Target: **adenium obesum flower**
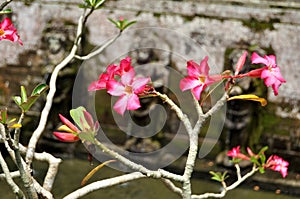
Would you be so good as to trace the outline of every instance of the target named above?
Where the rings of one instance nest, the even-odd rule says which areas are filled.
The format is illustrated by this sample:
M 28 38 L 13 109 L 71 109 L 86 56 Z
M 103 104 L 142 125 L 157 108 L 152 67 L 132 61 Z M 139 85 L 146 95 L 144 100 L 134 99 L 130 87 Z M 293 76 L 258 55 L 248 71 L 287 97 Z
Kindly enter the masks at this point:
M 188 61 L 187 64 L 188 76 L 186 77 L 180 81 L 180 89 L 183 91 L 191 89 L 191 91 L 197 100 L 200 100 L 200 97 L 203 90 L 208 86 L 212 84 L 217 81 L 219 81 L 222 79 L 221 75 L 209 76 L 209 70 L 210 70 L 209 66 L 207 62 L 208 61 L 208 57 L 207 56 L 201 61 L 200 65 L 199 65 L 193 61 Z
M 89 91 L 93 91 L 97 90 L 106 89 L 109 94 L 113 96 L 121 96 L 117 101 L 114 106 L 114 110 L 119 114 L 123 115 L 126 110 L 135 110 L 141 107 L 139 99 L 139 95 L 143 96 L 147 95 L 147 91 L 151 90 L 152 86 L 149 87 L 147 84 L 150 82 L 150 78 L 135 78 L 135 71 L 131 64 L 131 57 L 127 57 L 121 60 L 119 66 L 115 65 L 111 65 L 107 68 L 106 72 L 101 74 L 98 80 L 91 83 L 88 89 Z
M 138 95 L 143 93 L 146 86 L 150 81 L 150 78 L 135 78 L 135 72 L 132 68 L 131 70 L 125 73 L 121 76 L 121 81 L 119 82 L 115 80 L 114 79 L 107 82 L 107 92 L 113 96 L 120 96 L 120 97 L 117 101 L 114 106 L 114 110 L 118 113 L 122 115 L 124 114 L 125 110 L 135 110 L 141 107 Z
M 131 59 L 130 57 L 126 57 L 126 58 L 121 60 L 119 66 L 113 64 L 108 66 L 105 73 L 100 74 L 99 79 L 91 83 L 88 88 L 89 91 L 94 91 L 99 90 L 106 89 L 106 85 L 108 81 L 112 80 L 116 76 L 121 76 L 125 73 L 129 71 L 134 68 L 131 65 Z
M 275 156 L 277 155 L 273 155 L 271 156 L 270 156 L 266 163 L 265 168 L 268 168 L 272 170 L 280 172 L 283 178 L 285 178 L 287 176 L 288 172 L 288 167 L 289 163 L 281 158 L 282 157 Z
M 5 18 L 1 23 L 0 21 L 0 41 L 4 39 L 9 40 L 13 42 L 19 42 L 19 44 L 23 45 L 23 44 L 18 34 L 16 29 L 9 18 Z
M 258 54 L 254 52 L 251 58 L 252 64 L 262 64 L 266 65 L 262 68 L 256 69 L 249 72 L 245 74 L 243 74 L 243 76 L 256 77 L 263 79 L 266 86 L 272 86 L 273 92 L 274 90 L 274 95 L 278 95 L 278 89 L 281 85 L 281 84 L 286 82 L 286 81 L 282 76 L 279 68 L 276 64 L 276 59 L 275 55 L 268 55 L 270 56 L 265 55 L 264 57 L 259 56 Z
M 227 154 L 227 156 L 237 159 L 248 160 L 250 160 L 250 158 L 240 152 L 240 146 L 238 146 L 234 148 L 233 149 L 228 151 Z

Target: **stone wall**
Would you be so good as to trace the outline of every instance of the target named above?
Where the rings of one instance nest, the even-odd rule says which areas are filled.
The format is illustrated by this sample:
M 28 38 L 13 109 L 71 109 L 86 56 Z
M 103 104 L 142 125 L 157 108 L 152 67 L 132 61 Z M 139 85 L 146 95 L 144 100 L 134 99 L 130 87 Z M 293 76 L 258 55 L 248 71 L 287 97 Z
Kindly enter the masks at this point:
M 244 50 L 257 51 L 263 54 L 276 54 L 278 64 L 287 83 L 280 87 L 279 96 L 275 97 L 270 89 L 267 94 L 268 100 L 277 106 L 273 109 L 268 109 L 278 116 L 299 121 L 300 117 L 299 105 L 300 99 L 300 90 L 298 89 L 300 70 L 299 66 L 300 60 L 300 11 L 300 5 L 299 1 L 239 0 L 232 1 L 210 0 L 195 1 L 191 0 L 172 1 L 168 0 L 112 0 L 108 0 L 103 9 L 96 11 L 88 21 L 88 34 L 86 42 L 89 48 L 100 45 L 106 40 L 117 34 L 117 29 L 106 19 L 122 16 L 128 19 L 139 21 L 129 30 L 124 32 L 123 42 L 118 42 L 119 48 L 115 46 L 112 51 L 107 50 L 103 55 L 101 62 L 108 63 L 133 48 L 143 46 L 145 42 L 153 43 L 157 49 L 163 49 L 167 55 L 158 53 L 156 56 L 172 66 L 181 70 L 185 67 L 185 59 L 193 59 L 199 61 L 208 54 L 213 72 L 220 72 L 230 64 Z M 74 37 L 77 20 L 81 12 L 77 5 L 83 1 L 77 0 L 47 0 L 31 1 L 26 5 L 21 1 L 15 0 L 10 5 L 14 12 L 11 17 L 15 24 L 24 43 L 23 47 L 7 41 L 1 41 L 0 50 L 1 54 L 0 65 L 0 86 L 8 96 L 18 94 L 20 84 L 31 87 L 42 81 L 46 80 L 54 65 L 60 61 L 66 54 Z M 293 135 L 298 134 L 297 126 L 293 126 Z M 141 57 L 143 53 L 148 56 L 150 52 L 139 52 Z M 183 59 L 180 55 L 184 55 Z

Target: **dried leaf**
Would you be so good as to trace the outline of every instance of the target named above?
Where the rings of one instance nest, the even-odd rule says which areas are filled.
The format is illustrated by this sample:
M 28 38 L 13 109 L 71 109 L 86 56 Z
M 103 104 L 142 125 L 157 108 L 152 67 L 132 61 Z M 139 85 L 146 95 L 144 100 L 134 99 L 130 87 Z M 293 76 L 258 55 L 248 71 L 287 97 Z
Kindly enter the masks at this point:
M 259 97 L 253 94 L 246 94 L 242 95 L 235 96 L 228 98 L 228 101 L 233 100 L 237 100 L 237 99 L 241 100 L 245 100 L 256 101 L 261 103 L 261 106 L 263 106 L 267 105 L 267 103 L 266 99 L 262 98 Z
M 87 174 L 84 178 L 81 183 L 82 186 L 84 186 L 89 179 L 99 170 L 106 165 L 112 162 L 116 162 L 116 160 L 110 160 L 106 161 L 96 167 Z

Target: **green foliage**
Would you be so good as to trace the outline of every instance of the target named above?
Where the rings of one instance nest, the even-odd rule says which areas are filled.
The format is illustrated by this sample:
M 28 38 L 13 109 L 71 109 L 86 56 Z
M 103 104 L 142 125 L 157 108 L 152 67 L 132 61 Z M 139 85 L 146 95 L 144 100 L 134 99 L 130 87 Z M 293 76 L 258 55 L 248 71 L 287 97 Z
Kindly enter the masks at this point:
M 85 0 L 85 4 L 80 4 L 79 7 L 82 8 L 96 9 L 100 9 L 103 4 L 105 1 L 106 0 Z
M 217 172 L 210 171 L 209 173 L 212 175 L 211 179 L 219 182 L 224 182 L 229 176 L 227 175 L 227 171 L 223 172 L 225 173 Z
M 13 96 L 12 98 L 19 107 L 24 113 L 28 111 L 31 107 L 41 95 L 43 93 L 48 89 L 48 86 L 45 84 L 40 84 L 36 86 L 29 97 L 28 98 L 26 90 L 24 86 L 21 86 L 21 91 L 20 96 Z
M 114 20 L 110 18 L 107 19 L 114 24 L 121 32 L 123 31 L 130 26 L 136 23 L 138 21 L 129 21 L 126 19 L 124 19 Z
M 80 129 L 84 129 L 84 126 L 89 125 L 87 124 L 88 123 L 84 124 L 82 118 L 84 118 L 83 110 L 84 111 L 85 111 L 87 110 L 83 107 L 81 106 L 75 109 L 70 110 L 70 114 L 75 123 L 78 125 Z
M 10 9 L 7 9 L 0 11 L 0 15 L 3 14 L 8 14 L 12 13 L 12 10 Z

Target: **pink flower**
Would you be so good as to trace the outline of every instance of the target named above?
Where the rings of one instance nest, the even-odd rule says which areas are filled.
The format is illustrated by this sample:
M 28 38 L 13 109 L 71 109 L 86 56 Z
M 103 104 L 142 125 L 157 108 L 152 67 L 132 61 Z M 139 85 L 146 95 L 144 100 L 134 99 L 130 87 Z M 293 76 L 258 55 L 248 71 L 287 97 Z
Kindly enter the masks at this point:
M 181 80 L 180 83 L 180 89 L 183 91 L 191 89 L 192 92 L 196 99 L 199 100 L 202 92 L 208 86 L 212 84 L 217 81 L 221 80 L 222 77 L 219 75 L 213 76 L 209 76 L 209 69 L 210 69 L 207 62 L 208 61 L 208 57 L 207 56 L 201 61 L 200 65 L 199 65 L 193 61 L 189 61 L 187 62 L 188 76 Z
M 121 60 L 119 66 L 115 65 L 109 65 L 107 68 L 106 72 L 99 75 L 99 79 L 91 83 L 88 88 L 88 91 L 94 91 L 99 90 L 106 89 L 107 85 L 107 82 L 113 79 L 117 74 L 117 76 L 121 76 L 132 69 L 134 68 L 131 65 L 131 61 L 130 57 L 126 57 L 126 58 Z
M 120 114 L 123 115 L 126 109 L 127 110 L 135 110 L 141 107 L 138 95 L 142 93 L 143 93 L 144 90 L 147 84 L 150 80 L 150 78 L 134 78 L 135 74 L 135 72 L 132 68 L 131 70 L 125 73 L 121 76 L 121 81 L 119 82 L 113 79 L 108 82 L 107 85 L 107 92 L 113 96 L 120 96 L 120 97 L 117 101 L 114 106 L 115 111 Z
M 99 79 L 91 83 L 88 88 L 88 91 L 94 91 L 99 90 L 106 89 L 106 85 L 108 81 L 114 78 L 115 72 L 116 71 L 118 66 L 114 65 L 109 65 L 107 68 L 106 72 L 99 75 Z
M 250 158 L 240 152 L 240 146 L 238 146 L 234 148 L 233 149 L 228 151 L 227 154 L 227 156 L 238 159 L 249 160 L 250 160 Z
M 272 170 L 280 172 L 284 179 L 287 176 L 288 172 L 288 167 L 289 163 L 281 158 L 282 157 L 275 156 L 277 155 L 273 155 L 271 156 L 270 156 L 266 163 L 265 168 L 268 168 Z
M 126 57 L 126 58 L 121 60 L 120 63 L 120 65 L 116 68 L 115 73 L 117 75 L 121 76 L 125 73 L 131 70 L 132 69 L 134 68 L 131 65 L 131 59 L 130 57 Z
M 278 89 L 282 83 L 285 83 L 286 81 L 282 76 L 279 68 L 276 64 L 276 57 L 273 55 L 272 55 L 261 57 L 256 53 L 253 53 L 251 59 L 252 63 L 255 64 L 263 64 L 266 66 L 265 67 L 261 69 L 256 69 L 259 70 L 255 72 L 261 72 L 259 77 L 263 79 L 266 86 L 272 86 L 273 92 L 274 90 L 274 95 L 278 95 Z
M 9 18 L 5 18 L 0 24 L 0 40 L 4 39 L 9 40 L 13 42 L 18 42 L 22 45 L 23 45 L 22 41 L 21 41 L 19 36 L 17 32 L 17 31 L 12 23 Z

